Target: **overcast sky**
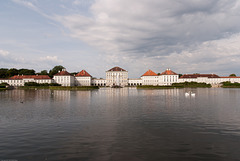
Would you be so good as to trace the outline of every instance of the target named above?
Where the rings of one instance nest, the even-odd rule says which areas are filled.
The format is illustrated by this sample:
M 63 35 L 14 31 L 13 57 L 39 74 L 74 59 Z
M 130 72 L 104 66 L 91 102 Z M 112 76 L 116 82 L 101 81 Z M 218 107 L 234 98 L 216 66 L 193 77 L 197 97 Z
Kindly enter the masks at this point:
M 129 71 L 129 78 L 139 77 L 150 68 L 157 73 L 163 72 L 167 67 L 178 73 L 215 73 L 222 76 L 234 73 L 240 75 L 240 0 L 0 0 L 0 68 L 26 68 L 33 69 L 37 71 L 52 69 L 55 65 L 63 65 L 70 72 L 78 72 L 83 69 L 87 70 L 92 76 L 105 78 L 105 71 L 115 66 L 118 66 Z

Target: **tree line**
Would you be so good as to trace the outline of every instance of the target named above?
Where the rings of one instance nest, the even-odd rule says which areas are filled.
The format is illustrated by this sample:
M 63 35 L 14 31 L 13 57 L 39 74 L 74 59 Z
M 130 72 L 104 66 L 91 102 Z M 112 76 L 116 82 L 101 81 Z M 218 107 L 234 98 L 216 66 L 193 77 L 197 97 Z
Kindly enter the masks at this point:
M 0 78 L 9 78 L 15 75 L 37 75 L 35 74 L 42 75 L 47 75 L 51 77 L 52 79 L 53 77 L 57 72 L 58 74 L 58 71 L 63 71 L 61 70 L 65 68 L 61 65 L 57 65 L 59 66 L 56 66 L 50 70 L 49 71 L 45 70 L 40 71 L 42 72 L 36 73 L 36 71 L 32 69 L 28 69 L 22 68 L 23 69 L 10 68 L 12 69 L 4 68 L 0 68 Z

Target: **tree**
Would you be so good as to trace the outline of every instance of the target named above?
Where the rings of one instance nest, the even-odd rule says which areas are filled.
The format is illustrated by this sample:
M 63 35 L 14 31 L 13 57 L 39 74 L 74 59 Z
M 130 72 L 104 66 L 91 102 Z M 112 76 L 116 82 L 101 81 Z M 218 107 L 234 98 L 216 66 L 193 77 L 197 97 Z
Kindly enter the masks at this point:
M 41 75 L 48 75 L 48 74 L 47 70 L 43 70 L 39 73 L 37 74 Z
M 15 75 L 19 75 L 18 74 L 19 71 L 17 69 L 13 68 L 12 68 L 8 70 L 7 73 L 7 77 L 11 77 Z
M 74 75 L 75 75 L 79 73 L 80 72 L 74 72 L 69 74 Z
M 0 71 L 0 78 L 6 78 L 7 76 L 8 69 L 4 68 L 1 68 Z
M 236 74 L 231 74 L 228 76 L 232 77 L 236 77 Z
M 51 78 L 60 71 L 63 71 L 61 70 L 65 68 L 64 67 L 60 65 L 57 66 L 56 66 L 51 70 L 49 71 L 49 75 Z
M 21 75 L 35 75 L 35 70 L 31 69 L 19 69 L 19 70 L 18 74 Z

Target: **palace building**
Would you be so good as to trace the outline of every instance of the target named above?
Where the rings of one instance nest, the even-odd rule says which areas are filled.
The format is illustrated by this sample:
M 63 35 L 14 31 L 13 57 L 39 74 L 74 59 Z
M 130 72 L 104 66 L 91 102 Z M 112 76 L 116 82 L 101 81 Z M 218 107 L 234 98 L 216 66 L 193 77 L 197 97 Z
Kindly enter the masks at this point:
M 75 75 L 75 85 L 78 86 L 91 86 L 92 82 L 92 77 L 87 71 L 83 70 L 82 71 Z
M 128 84 L 128 71 L 125 70 L 119 67 L 115 67 L 113 68 L 109 69 L 111 70 L 106 71 L 106 85 L 109 86 L 127 86 Z
M 179 75 L 170 69 L 168 69 L 161 73 L 156 74 L 155 72 L 150 69 L 143 74 L 140 78 L 136 79 L 128 79 L 128 71 L 122 68 L 118 67 L 114 67 L 106 71 L 106 79 L 101 78 L 99 79 L 94 78 L 85 70 L 81 71 L 75 75 L 72 75 L 64 69 L 55 74 L 52 80 L 48 75 L 16 75 L 7 79 L 0 79 L 0 83 L 7 83 L 12 86 L 24 86 L 24 83 L 28 82 L 45 83 L 57 83 L 63 86 L 106 86 L 110 87 L 117 86 L 126 87 L 124 86 L 152 85 L 157 86 L 157 85 L 161 86 L 165 86 L 170 85 L 173 83 L 191 82 L 206 83 L 216 87 L 219 86 L 223 82 L 229 81 L 229 82 L 233 83 L 235 82 L 240 83 L 240 77 L 221 77 L 215 74 L 184 74 L 179 79 Z
M 53 78 L 55 84 L 56 83 L 61 84 L 63 86 L 74 86 L 75 84 L 75 77 L 70 74 L 70 73 L 65 70 L 67 69 L 62 69 L 64 70 L 60 71 L 56 74 L 55 74 Z

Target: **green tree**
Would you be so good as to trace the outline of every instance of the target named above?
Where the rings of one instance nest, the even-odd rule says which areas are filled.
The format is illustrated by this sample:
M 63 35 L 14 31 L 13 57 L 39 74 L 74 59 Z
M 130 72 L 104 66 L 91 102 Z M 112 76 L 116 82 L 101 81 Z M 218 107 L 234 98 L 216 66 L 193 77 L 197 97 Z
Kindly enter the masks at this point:
M 19 70 L 18 74 L 21 75 L 35 75 L 35 70 L 31 69 L 19 69 Z
M 9 75 L 7 75 L 8 69 L 6 68 L 1 68 L 0 71 L 0 78 L 5 78 Z
M 49 75 L 51 78 L 60 71 L 63 71 L 61 70 L 65 68 L 64 67 L 60 65 L 57 66 L 56 66 L 51 70 L 49 71 Z
M 79 73 L 80 72 L 74 72 L 69 74 L 74 75 L 75 75 Z
M 41 75 L 48 75 L 48 74 L 47 70 L 43 70 L 39 73 L 37 74 Z
M 228 76 L 232 77 L 236 77 L 236 74 L 231 74 Z
M 13 68 L 12 68 L 8 70 L 7 73 L 7 77 L 11 77 L 15 75 L 18 75 L 19 73 L 19 71 L 17 69 Z

